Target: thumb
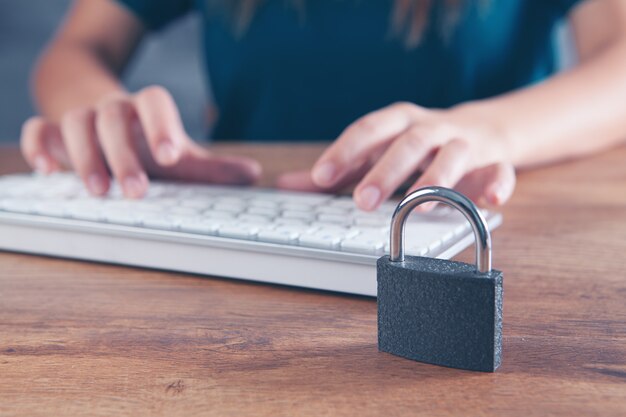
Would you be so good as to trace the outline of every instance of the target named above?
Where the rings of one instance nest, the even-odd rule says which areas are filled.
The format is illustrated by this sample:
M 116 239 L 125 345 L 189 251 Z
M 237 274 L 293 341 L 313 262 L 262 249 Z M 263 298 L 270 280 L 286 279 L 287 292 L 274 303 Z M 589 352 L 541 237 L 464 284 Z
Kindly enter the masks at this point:
M 509 200 L 514 190 L 516 182 L 516 176 L 514 168 L 511 163 L 497 163 L 473 170 L 464 176 L 455 188 L 480 205 L 500 206 Z
M 218 156 L 194 143 L 188 143 L 183 147 L 178 161 L 175 165 L 166 167 L 155 167 L 156 175 L 180 180 L 223 184 L 244 185 L 252 184 L 258 180 L 262 172 L 262 166 L 255 160 L 247 157 L 231 156 Z

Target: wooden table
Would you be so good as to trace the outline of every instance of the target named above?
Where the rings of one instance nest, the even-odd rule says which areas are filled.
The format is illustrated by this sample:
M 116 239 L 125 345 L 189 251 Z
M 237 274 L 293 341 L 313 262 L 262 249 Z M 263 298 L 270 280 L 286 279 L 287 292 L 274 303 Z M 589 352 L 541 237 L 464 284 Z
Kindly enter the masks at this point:
M 0 254 L 0 415 L 154 415 L 183 416 L 198 414 L 221 416 L 266 415 L 322 415 L 535 416 L 626 416 L 626 149 L 617 149 L 589 159 L 521 174 L 515 197 L 504 210 L 505 224 L 494 233 L 495 266 L 505 271 L 504 362 L 496 374 L 473 373 L 412 362 L 377 351 L 376 306 L 374 299 L 186 275 L 5 253 Z M 266 182 L 282 168 L 308 165 L 321 150 L 317 147 L 263 146 L 225 149 L 255 155 L 275 169 L 267 174 Z M 0 170 L 5 173 L 25 169 L 16 149 L 0 150 Z M 471 249 L 458 258 L 472 261 Z

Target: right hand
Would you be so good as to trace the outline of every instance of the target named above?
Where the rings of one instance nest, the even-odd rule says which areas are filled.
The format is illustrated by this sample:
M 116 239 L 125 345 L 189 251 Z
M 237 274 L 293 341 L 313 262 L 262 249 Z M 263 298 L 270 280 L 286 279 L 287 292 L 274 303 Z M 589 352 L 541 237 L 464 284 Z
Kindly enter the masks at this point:
M 112 176 L 120 185 L 125 196 L 129 198 L 141 198 L 148 189 L 148 176 L 191 181 L 230 184 L 250 184 L 260 176 L 261 168 L 257 162 L 248 158 L 216 156 L 190 139 L 183 128 L 177 108 L 171 95 L 161 87 L 149 87 L 133 95 L 120 93 L 105 98 L 93 106 L 68 111 L 57 124 L 40 117 L 33 117 L 24 124 L 21 137 L 22 152 L 29 164 L 36 170 L 46 174 L 72 167 L 83 181 L 91 194 L 97 196 L 105 195 L 109 191 Z

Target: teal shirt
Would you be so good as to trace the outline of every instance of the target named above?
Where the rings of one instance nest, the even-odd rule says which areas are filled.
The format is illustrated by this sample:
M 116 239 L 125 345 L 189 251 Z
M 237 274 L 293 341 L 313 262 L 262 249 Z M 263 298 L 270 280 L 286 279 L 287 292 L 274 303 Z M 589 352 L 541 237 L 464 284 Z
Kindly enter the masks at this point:
M 487 7 L 477 6 L 481 2 L 469 0 L 461 21 L 448 36 L 441 35 L 442 1 L 437 1 L 419 46 L 408 48 L 401 37 L 391 36 L 390 19 L 393 0 L 306 0 L 304 11 L 299 11 L 283 0 L 267 0 L 261 3 L 245 33 L 238 36 L 227 13 L 217 11 L 213 0 L 118 0 L 139 17 L 150 30 L 158 30 L 177 18 L 192 11 L 202 15 L 204 54 L 212 92 L 219 116 L 212 136 L 217 139 L 254 140 L 333 140 L 350 123 L 367 113 L 398 101 L 409 101 L 425 107 L 446 108 L 462 102 L 490 97 L 525 86 L 545 78 L 555 71 L 557 62 L 553 34 L 556 25 L 579 0 L 490 0 Z

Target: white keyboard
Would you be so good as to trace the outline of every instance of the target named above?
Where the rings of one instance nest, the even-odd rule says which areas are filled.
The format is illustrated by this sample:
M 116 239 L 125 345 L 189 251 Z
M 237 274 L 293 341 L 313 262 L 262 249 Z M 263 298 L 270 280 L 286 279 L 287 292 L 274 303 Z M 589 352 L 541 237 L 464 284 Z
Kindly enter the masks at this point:
M 396 202 L 385 203 L 376 213 L 358 211 L 350 197 L 249 188 L 157 182 L 152 182 L 146 198 L 139 200 L 125 200 L 115 184 L 108 197 L 99 199 L 88 196 L 79 180 L 72 174 L 45 176 L 26 174 L 0 177 L 0 249 L 5 250 L 242 279 L 376 296 L 376 260 L 388 250 L 389 224 Z M 474 242 L 469 225 L 460 213 L 442 206 L 427 214 L 412 213 L 407 223 L 406 253 L 412 255 L 449 258 Z M 491 229 L 500 224 L 501 215 L 484 212 Z

